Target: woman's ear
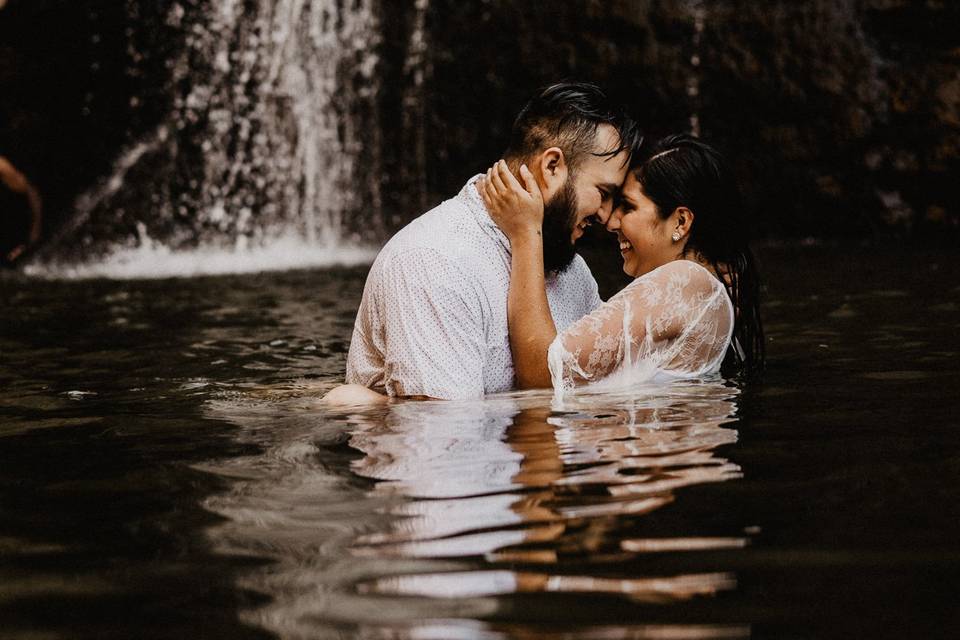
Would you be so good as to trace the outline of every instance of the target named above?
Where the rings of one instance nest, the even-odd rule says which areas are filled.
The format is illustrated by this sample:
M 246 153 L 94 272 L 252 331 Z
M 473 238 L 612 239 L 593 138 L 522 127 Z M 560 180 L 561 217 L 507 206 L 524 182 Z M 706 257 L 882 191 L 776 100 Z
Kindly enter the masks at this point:
M 695 217 L 692 211 L 685 207 L 678 207 L 671 216 L 674 220 L 674 227 L 673 234 L 683 240 L 689 236 Z
M 543 194 L 544 202 L 549 202 L 555 194 L 559 193 L 568 178 L 568 168 L 563 151 L 557 147 L 551 147 L 544 151 L 540 156 L 537 162 L 530 166 L 535 169 L 534 175 L 537 180 Z

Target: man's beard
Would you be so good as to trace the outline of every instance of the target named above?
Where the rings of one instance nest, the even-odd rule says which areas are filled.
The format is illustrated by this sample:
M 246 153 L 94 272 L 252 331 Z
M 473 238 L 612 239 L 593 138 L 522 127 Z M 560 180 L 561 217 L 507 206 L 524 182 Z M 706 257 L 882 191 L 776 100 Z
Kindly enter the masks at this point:
M 544 216 L 542 229 L 544 248 L 544 265 L 546 273 L 562 272 L 570 265 L 576 254 L 574 246 L 571 239 L 576 217 L 575 205 L 576 201 L 576 193 L 573 186 L 573 181 L 569 176 L 561 190 L 548 202 L 544 206 Z

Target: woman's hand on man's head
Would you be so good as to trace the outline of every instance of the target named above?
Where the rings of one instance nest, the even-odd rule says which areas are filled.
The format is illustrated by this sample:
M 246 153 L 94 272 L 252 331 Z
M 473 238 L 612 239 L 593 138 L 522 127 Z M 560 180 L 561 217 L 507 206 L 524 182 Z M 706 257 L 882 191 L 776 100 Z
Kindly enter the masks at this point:
M 520 183 L 510 170 L 504 160 L 499 160 L 487 172 L 477 186 L 491 217 L 512 243 L 518 237 L 534 234 L 539 236 L 543 222 L 544 208 L 543 196 L 533 175 L 525 165 L 521 165 L 519 172 L 524 184 Z

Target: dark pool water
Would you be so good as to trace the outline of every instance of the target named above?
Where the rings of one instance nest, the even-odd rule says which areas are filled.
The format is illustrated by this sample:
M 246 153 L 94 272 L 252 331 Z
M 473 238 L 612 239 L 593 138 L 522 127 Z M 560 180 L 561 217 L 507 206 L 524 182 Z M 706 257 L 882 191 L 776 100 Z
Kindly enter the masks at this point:
M 765 250 L 769 371 L 763 383 L 742 388 L 713 380 L 578 397 L 558 407 L 547 392 L 509 394 L 467 403 L 401 403 L 379 410 L 330 412 L 316 402 L 341 376 L 365 268 L 173 280 L 51 282 L 4 275 L 0 289 L 0 638 L 794 638 L 957 637 L 960 577 L 960 286 L 954 253 L 809 248 Z

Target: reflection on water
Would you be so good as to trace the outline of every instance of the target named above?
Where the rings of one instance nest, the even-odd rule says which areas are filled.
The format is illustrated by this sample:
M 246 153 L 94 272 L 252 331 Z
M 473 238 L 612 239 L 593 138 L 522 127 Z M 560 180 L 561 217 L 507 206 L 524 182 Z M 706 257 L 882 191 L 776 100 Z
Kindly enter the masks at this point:
M 702 536 L 700 531 L 677 532 L 674 537 L 637 537 L 628 534 L 685 487 L 740 478 L 740 467 L 715 453 L 718 446 L 734 443 L 737 389 L 718 381 L 652 386 L 617 395 L 596 393 L 569 397 L 560 410 L 553 409 L 549 392 L 504 394 L 473 402 L 401 402 L 382 408 L 343 414 L 324 412 L 311 394 L 267 392 L 219 399 L 208 404 L 208 415 L 238 424 L 245 439 L 265 447 L 267 454 L 202 467 L 232 479 L 232 491 L 210 498 L 205 506 L 228 519 L 209 533 L 222 553 L 269 555 L 275 562 L 244 577 L 244 586 L 271 595 L 271 603 L 245 615 L 288 638 L 316 630 L 317 620 L 370 626 L 444 616 L 480 619 L 495 618 L 510 596 L 541 593 L 614 596 L 648 604 L 661 604 L 714 595 L 737 586 L 730 572 L 703 571 L 618 575 L 617 564 L 649 554 L 741 548 L 747 538 Z
M 330 413 L 314 400 L 340 379 L 365 270 L 334 270 L 171 280 L 52 282 L 0 276 L 0 637 L 9 638 L 455 638 L 622 638 L 947 637 L 960 623 L 954 595 L 960 574 L 960 447 L 956 434 L 960 287 L 951 279 L 955 255 L 864 254 L 846 250 L 772 253 L 764 266 L 771 288 L 765 305 L 771 363 L 763 383 L 738 390 L 716 381 L 583 395 L 553 407 L 548 393 L 509 394 L 474 403 L 402 403 L 368 412 Z
M 448 572 L 436 574 L 394 576 L 377 580 L 373 588 L 361 586 L 361 591 L 425 596 L 437 598 L 450 598 L 530 592 L 556 592 L 607 593 L 625 595 L 640 601 L 656 603 L 669 603 L 688 599 L 698 595 L 711 595 L 720 589 L 730 589 L 736 585 L 730 574 L 697 574 L 663 578 L 609 579 L 587 576 L 552 575 L 543 573 L 500 571 L 472 571 L 468 572 Z

